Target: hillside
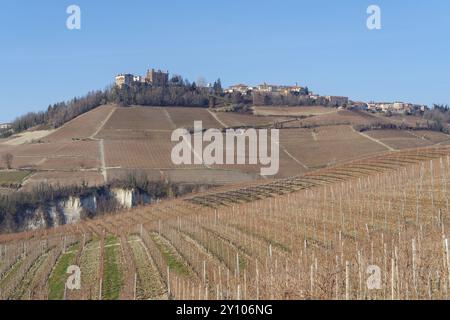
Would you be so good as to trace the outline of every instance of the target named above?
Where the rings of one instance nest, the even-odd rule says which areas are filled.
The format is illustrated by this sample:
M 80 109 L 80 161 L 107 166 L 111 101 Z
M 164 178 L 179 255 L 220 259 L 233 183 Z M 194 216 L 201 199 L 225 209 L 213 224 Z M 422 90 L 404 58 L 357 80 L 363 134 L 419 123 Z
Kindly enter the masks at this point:
M 229 186 L 218 190 L 138 208 L 116 215 L 52 229 L 26 233 L 0 236 L 1 252 L 0 277 L 1 299 L 168 299 L 438 299 L 446 298 L 449 282 L 448 222 L 448 183 L 450 176 L 450 148 L 440 146 L 402 151 L 392 151 L 309 173 L 294 178 Z M 64 290 L 67 266 L 77 264 L 82 271 L 81 290 Z M 380 289 L 370 291 L 366 285 L 368 266 L 380 272 Z
M 145 172 L 150 180 L 166 179 L 174 182 L 191 183 L 231 184 L 261 180 L 259 165 L 218 165 L 209 167 L 204 165 L 183 167 L 172 165 L 170 154 L 174 144 L 170 140 L 171 132 L 176 128 L 184 127 L 192 128 L 194 120 L 202 120 L 204 128 L 255 127 L 273 127 L 282 125 L 280 136 L 280 170 L 276 178 L 295 176 L 318 169 L 386 151 L 429 146 L 449 142 L 450 136 L 438 132 L 401 130 L 354 131 L 359 126 L 368 126 L 378 123 L 392 124 L 409 123 L 413 126 L 421 120 L 407 115 L 400 119 L 377 116 L 359 112 L 320 107 L 254 107 L 254 115 L 228 112 L 215 112 L 205 108 L 169 107 L 119 107 L 112 105 L 105 105 L 83 114 L 54 131 L 28 131 L 0 141 L 0 155 L 8 153 L 13 156 L 12 169 L 30 172 L 25 180 L 15 181 L 27 191 L 42 183 L 68 185 L 86 183 L 91 186 L 100 185 L 112 180 L 126 176 L 130 172 L 138 170 Z M 0 182 L 3 174 L 0 170 Z

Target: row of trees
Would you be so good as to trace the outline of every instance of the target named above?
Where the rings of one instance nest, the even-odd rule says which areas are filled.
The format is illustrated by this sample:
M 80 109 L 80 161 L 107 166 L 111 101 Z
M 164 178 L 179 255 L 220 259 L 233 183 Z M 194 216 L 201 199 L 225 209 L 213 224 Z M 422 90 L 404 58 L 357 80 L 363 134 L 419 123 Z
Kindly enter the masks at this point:
M 107 100 L 112 103 L 120 104 L 125 106 L 132 105 L 157 106 L 175 106 L 198 107 L 203 107 L 214 106 L 217 101 L 216 97 L 224 95 L 220 79 L 217 80 L 212 87 L 207 87 L 205 81 L 201 81 L 200 85 L 178 76 L 173 76 L 167 86 L 155 86 L 145 83 L 133 83 L 131 86 L 125 85 L 121 87 L 116 86 L 109 90 L 107 96 Z
M 252 101 L 253 105 L 266 106 L 270 105 L 281 106 L 315 106 L 313 105 L 334 107 L 325 97 L 319 97 L 316 99 L 312 99 L 309 95 L 299 94 L 291 94 L 285 95 L 273 93 L 258 93 L 253 93 Z
M 450 126 L 449 128 L 450 120 L 450 107 L 447 105 L 442 105 L 434 104 L 432 109 L 425 111 L 423 115 L 424 118 L 431 121 L 434 131 L 440 131 L 446 133 L 450 133 Z
M 158 106 L 183 106 L 204 107 L 208 107 L 211 95 L 209 89 L 196 87 L 195 84 L 187 86 L 178 86 L 154 87 L 143 83 L 139 83 L 131 86 L 114 87 L 109 94 L 109 101 L 118 104 L 126 106 L 131 105 Z
M 418 123 L 418 121 L 415 125 L 409 125 L 405 122 L 398 124 L 393 123 L 375 122 L 370 124 L 356 125 L 355 124 L 354 129 L 360 132 L 375 130 L 427 130 L 441 132 L 449 134 L 448 128 L 443 125 L 439 122 L 435 121 L 426 121 L 426 123 Z
M 33 127 L 40 126 L 46 126 L 54 128 L 58 128 L 67 122 L 82 114 L 91 110 L 103 104 L 107 103 L 109 89 L 104 91 L 93 91 L 82 97 L 72 99 L 71 101 L 58 103 L 48 106 L 47 111 L 37 112 L 31 112 L 19 117 L 12 122 L 12 131 L 16 133 L 21 132 Z
M 432 109 L 428 110 L 425 111 L 424 116 L 425 119 L 431 120 L 442 123 L 450 123 L 450 107 L 447 105 L 439 105 L 435 104 Z

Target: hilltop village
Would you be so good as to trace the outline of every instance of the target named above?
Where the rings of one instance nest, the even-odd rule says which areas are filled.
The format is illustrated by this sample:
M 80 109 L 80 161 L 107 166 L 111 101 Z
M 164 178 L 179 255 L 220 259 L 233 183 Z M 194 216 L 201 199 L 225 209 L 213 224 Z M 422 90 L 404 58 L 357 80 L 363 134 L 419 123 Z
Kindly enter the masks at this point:
M 212 95 L 219 94 L 246 97 L 246 101 L 252 101 L 254 105 L 311 105 L 335 107 L 340 109 L 361 110 L 377 113 L 392 114 L 413 114 L 422 113 L 430 109 L 425 105 L 397 101 L 393 102 L 376 102 L 372 101 L 368 102 L 354 101 L 345 96 L 320 95 L 313 92 L 306 86 L 294 85 L 281 85 L 264 83 L 254 86 L 241 83 L 222 89 L 219 80 L 220 90 L 217 90 L 217 82 L 213 84 L 209 83 L 193 83 L 205 92 Z M 149 69 L 144 76 L 136 75 L 125 73 L 118 74 L 115 78 L 115 85 L 119 88 L 136 86 L 140 84 L 153 87 L 179 86 L 184 81 L 182 77 L 178 75 L 173 75 L 170 79 L 168 71 Z

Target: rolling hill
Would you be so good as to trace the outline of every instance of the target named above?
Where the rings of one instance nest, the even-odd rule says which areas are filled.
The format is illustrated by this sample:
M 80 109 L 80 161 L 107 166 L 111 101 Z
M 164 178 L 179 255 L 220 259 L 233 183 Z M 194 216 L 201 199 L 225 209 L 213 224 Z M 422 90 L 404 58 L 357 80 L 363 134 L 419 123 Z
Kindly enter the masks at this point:
M 392 151 L 286 179 L 246 183 L 236 186 L 225 186 L 218 190 L 166 201 L 150 206 L 136 208 L 119 214 L 52 229 L 0 236 L 1 250 L 0 281 L 1 299 L 256 299 L 446 299 L 449 278 L 448 225 L 448 186 L 450 167 L 450 148 L 442 146 L 396 152 Z M 69 265 L 80 266 L 81 276 L 81 290 L 64 290 Z M 379 273 L 378 289 L 367 287 L 368 269 Z
M 120 107 L 106 104 L 78 117 L 56 130 L 50 131 L 28 131 L 0 142 L 0 154 L 9 153 L 13 155 L 12 168 L 30 173 L 24 181 L 16 181 L 25 190 L 29 190 L 42 183 L 68 185 L 85 183 L 95 186 L 126 176 L 130 171 L 139 170 L 145 172 L 150 180 L 167 180 L 183 183 L 207 183 L 224 185 L 260 180 L 259 167 L 253 165 L 177 166 L 171 163 L 170 154 L 174 144 L 170 140 L 171 132 L 176 128 L 192 128 L 194 120 L 202 120 L 204 128 L 260 127 L 268 128 L 282 125 L 280 136 L 280 169 L 276 179 L 299 175 L 319 169 L 386 151 L 400 150 L 448 143 L 450 136 L 438 132 L 398 130 L 380 130 L 363 132 L 353 129 L 358 126 L 378 123 L 419 122 L 413 117 L 405 116 L 400 120 L 377 116 L 366 113 L 318 107 L 254 107 L 254 115 L 228 112 L 214 112 L 204 108 L 154 107 Z

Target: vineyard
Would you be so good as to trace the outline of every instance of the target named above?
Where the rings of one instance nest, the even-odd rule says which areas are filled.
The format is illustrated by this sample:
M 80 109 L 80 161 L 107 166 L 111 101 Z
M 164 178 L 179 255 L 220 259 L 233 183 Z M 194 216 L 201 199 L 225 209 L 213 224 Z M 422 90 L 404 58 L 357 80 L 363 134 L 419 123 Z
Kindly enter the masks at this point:
M 252 299 L 448 299 L 450 287 L 450 256 L 448 244 L 449 212 L 450 148 L 437 147 L 396 152 L 390 152 L 311 172 L 300 176 L 262 183 L 250 182 L 233 187 L 223 187 L 219 190 L 130 210 L 119 214 L 52 229 L 0 236 L 0 299 L 177 299 Z M 67 267 L 77 265 L 82 273 L 80 290 L 72 290 L 67 285 L 68 278 Z
M 357 128 L 382 124 L 388 127 L 406 124 L 413 128 L 418 124 L 423 123 L 424 119 L 408 115 L 385 117 L 361 111 L 341 110 L 317 106 L 311 107 L 255 107 L 247 113 L 223 112 L 215 109 L 180 107 L 146 107 L 138 106 L 124 107 L 103 105 L 74 119 L 55 130 L 49 130 L 45 136 L 39 131 L 28 131 L 20 135 L 0 140 L 0 155 L 10 153 L 13 158 L 10 168 L 17 171 L 32 172 L 20 184 L 23 190 L 29 190 L 42 183 L 69 185 L 85 183 L 92 186 L 107 183 L 116 177 L 125 177 L 136 170 L 147 173 L 149 180 L 169 179 L 178 183 L 196 184 L 203 177 L 211 184 L 231 184 L 264 180 L 260 173 L 261 165 L 244 164 L 191 165 L 174 165 L 171 160 L 171 151 L 177 143 L 170 140 L 174 129 L 184 127 L 192 130 L 195 121 L 202 121 L 203 129 L 216 128 L 222 130 L 233 128 L 280 128 L 279 156 L 280 164 L 278 173 L 274 178 L 288 178 L 386 151 L 403 150 L 449 144 L 450 136 L 443 133 L 426 130 L 402 130 L 384 129 L 360 132 Z M 0 163 L 0 168 L 6 169 L 5 164 Z

